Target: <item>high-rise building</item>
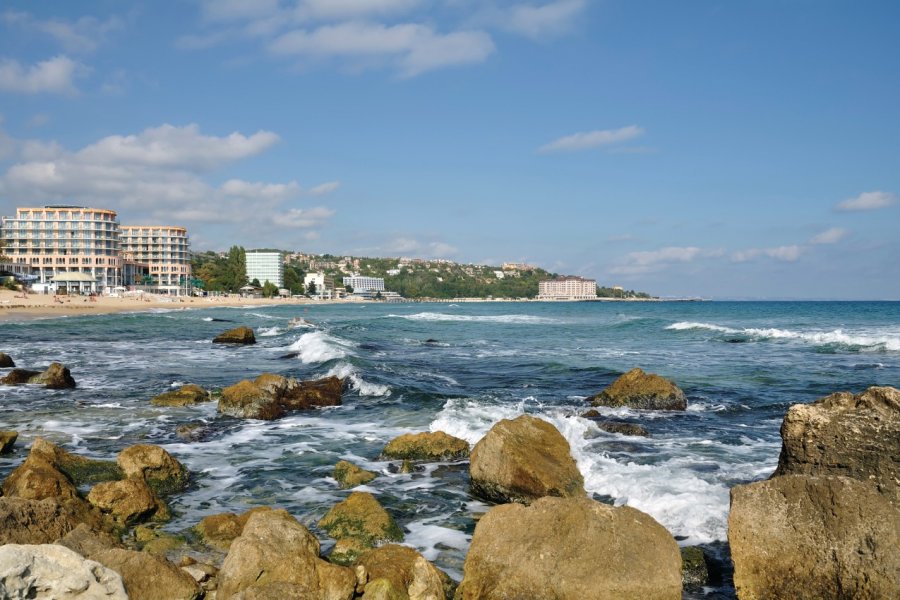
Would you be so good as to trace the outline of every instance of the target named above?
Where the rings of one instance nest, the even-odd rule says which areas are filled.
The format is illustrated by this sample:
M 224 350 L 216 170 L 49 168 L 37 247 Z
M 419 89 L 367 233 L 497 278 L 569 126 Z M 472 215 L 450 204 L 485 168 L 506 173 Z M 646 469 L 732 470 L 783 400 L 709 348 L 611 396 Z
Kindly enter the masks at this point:
M 344 286 L 350 285 L 354 293 L 367 291 L 376 292 L 385 290 L 383 278 L 369 277 L 357 275 L 343 277 L 343 282 Z
M 161 292 L 171 294 L 186 294 L 190 287 L 191 271 L 189 240 L 186 229 L 182 227 L 154 225 L 152 226 L 121 226 L 121 247 L 124 258 L 148 266 L 150 281 L 146 283 Z M 140 281 L 126 281 L 130 285 L 140 285 L 144 283 Z
M 550 280 L 540 281 L 538 299 L 541 300 L 588 300 L 597 298 L 597 285 L 595 280 L 582 278 L 577 276 L 563 276 Z
M 36 208 L 32 207 L 17 208 L 16 217 L 3 217 L 0 233 L 5 245 L 3 251 L 13 263 L 30 266 L 40 283 L 54 283 L 59 290 L 70 292 L 100 292 L 122 284 L 119 226 L 116 213 L 112 210 L 65 205 L 54 205 Z
M 261 285 L 268 281 L 280 288 L 284 288 L 284 272 L 283 253 L 279 251 L 249 250 L 245 252 L 246 260 L 246 273 L 248 281 L 258 280 Z

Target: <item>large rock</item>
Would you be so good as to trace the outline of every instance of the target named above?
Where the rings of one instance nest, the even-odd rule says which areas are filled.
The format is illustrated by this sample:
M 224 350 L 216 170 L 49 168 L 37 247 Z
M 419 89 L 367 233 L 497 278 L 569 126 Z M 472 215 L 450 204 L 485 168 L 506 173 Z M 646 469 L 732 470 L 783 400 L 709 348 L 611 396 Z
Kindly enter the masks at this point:
M 211 400 L 209 392 L 201 386 L 194 384 L 186 384 L 176 390 L 172 390 L 158 395 L 154 397 L 150 401 L 152 405 L 161 406 L 186 406 L 206 402 Z
M 452 596 L 454 585 L 451 579 L 442 571 L 429 562 L 420 554 L 411 548 L 394 544 L 388 544 L 369 551 L 360 556 L 357 564 L 364 568 L 367 580 L 364 590 L 363 600 L 374 600 L 380 598 L 398 598 L 404 600 L 443 600 Z
M 64 600 L 128 600 L 122 579 L 118 573 L 96 562 L 87 559 L 65 547 L 57 545 L 24 545 L 10 544 L 0 547 L 0 592 L 4 598 L 26 598 Z
M 54 498 L 67 500 L 80 498 L 77 488 L 71 479 L 40 455 L 31 452 L 27 458 L 15 469 L 11 473 L 3 483 L 2 488 L 4 496 L 38 500 L 49 498 Z
M 249 518 L 255 513 L 272 510 L 268 507 L 258 507 L 249 510 L 239 515 L 232 513 L 223 513 L 211 515 L 203 518 L 194 529 L 205 543 L 221 550 L 227 551 L 234 539 L 240 536 Z
M 79 526 L 85 519 L 85 508 L 52 498 L 38 500 L 8 497 L 0 497 L 0 544 L 47 544 L 65 536 Z M 98 518 L 94 515 L 94 525 Z
M 402 541 L 403 533 L 390 514 L 386 511 L 372 494 L 365 492 L 353 492 L 343 501 L 337 504 L 319 521 L 318 526 L 328 532 L 332 537 L 341 542 L 332 552 L 330 561 L 345 564 L 351 563 L 362 550 L 373 547 L 380 542 Z
M 470 478 L 473 491 L 482 498 L 499 503 L 510 502 L 527 503 L 543 496 L 582 497 L 586 494 L 583 485 L 583 478 L 571 454 L 568 442 L 553 425 L 541 419 L 528 415 L 522 415 L 512 420 L 501 420 L 475 445 L 470 457 Z
M 387 444 L 382 452 L 384 457 L 397 459 L 433 461 L 443 461 L 464 459 L 469 456 L 470 449 L 468 442 L 441 431 L 404 434 L 393 439 Z
M 687 405 L 684 393 L 672 382 L 658 375 L 646 373 L 638 367 L 627 372 L 614 381 L 611 385 L 588 400 L 593 406 L 627 407 L 640 409 L 659 410 L 685 410 Z
M 15 431 L 0 431 L 0 454 L 10 453 L 18 437 L 18 433 Z
M 0 352 L 0 368 L 12 368 L 16 366 L 12 358 L 6 353 Z
M 139 444 L 123 449 L 117 457 L 117 463 L 126 477 L 144 479 L 155 493 L 163 496 L 183 490 L 189 484 L 189 474 L 187 469 L 176 459 L 164 449 L 155 445 Z
M 54 361 L 45 371 L 29 379 L 28 383 L 42 385 L 50 389 L 70 389 L 76 387 L 76 382 L 72 377 L 68 368 L 62 364 Z
M 352 463 L 342 460 L 337 463 L 333 473 L 333 477 L 338 483 L 341 488 L 346 489 L 362 485 L 371 481 L 377 477 L 376 473 L 364 469 Z
M 213 343 L 242 344 L 255 344 L 256 342 L 253 329 L 245 326 L 241 326 L 222 333 L 218 335 L 213 339 Z
M 220 570 L 217 597 L 225 599 L 234 597 L 278 600 L 290 598 L 302 598 L 310 600 L 350 600 L 354 595 L 357 579 L 353 570 L 328 563 L 319 558 L 319 543 L 311 533 L 284 510 L 272 510 L 254 513 L 247 522 L 240 537 L 234 540 Z
M 900 512 L 870 485 L 850 478 L 787 475 L 732 488 L 728 530 L 737 594 L 740 599 L 849 598 L 900 598 Z
M 83 556 L 87 557 L 107 549 L 123 547 L 120 540 L 105 532 L 93 530 L 83 522 L 53 543 L 64 546 Z
M 285 414 L 285 410 L 276 396 L 248 380 L 243 380 L 237 384 L 224 388 L 218 403 L 218 412 L 238 418 L 243 418 L 269 420 L 280 418 Z
M 160 520 L 168 520 L 171 516 L 166 505 L 160 500 L 143 479 L 131 478 L 125 480 L 99 483 L 93 487 L 87 497 L 88 501 L 103 513 L 111 516 L 114 521 L 122 525 L 132 525 L 149 519 Z
M 77 485 L 120 479 L 123 474 L 115 462 L 109 461 L 92 459 L 68 452 L 59 446 L 43 438 L 35 438 L 30 451 L 30 455 L 41 458 L 63 473 Z
M 108 549 L 94 554 L 91 558 L 120 574 L 130 600 L 194 600 L 200 597 L 201 593 L 198 585 L 192 577 L 170 562 L 161 557 L 144 552 L 121 549 Z
M 288 387 L 279 399 L 282 405 L 289 410 L 304 410 L 316 407 L 337 406 L 341 405 L 344 383 L 343 379 L 333 376 L 329 376 L 318 380 L 300 381 L 293 380 L 293 384 Z
M 557 600 L 582 600 L 586 598 L 639 598 L 643 600 L 680 600 L 682 589 L 681 558 L 677 544 L 669 532 L 647 514 L 627 506 L 614 508 L 586 498 L 548 498 L 537 499 L 531 506 L 510 504 L 494 507 L 478 522 L 464 566 L 464 577 L 455 597 L 464 600 L 503 600 L 517 598 L 545 598 Z
M 810 404 L 800 404 L 790 407 L 784 419 L 781 429 L 783 443 L 776 475 L 799 474 L 846 476 L 871 483 L 896 506 L 900 507 L 900 411 L 900 390 L 890 387 L 871 387 L 864 392 L 856 395 L 846 392 L 835 393 Z
M 0 384 L 11 385 L 19 385 L 28 383 L 31 378 L 38 376 L 42 372 L 38 371 L 16 368 L 7 373 L 4 377 L 0 378 Z

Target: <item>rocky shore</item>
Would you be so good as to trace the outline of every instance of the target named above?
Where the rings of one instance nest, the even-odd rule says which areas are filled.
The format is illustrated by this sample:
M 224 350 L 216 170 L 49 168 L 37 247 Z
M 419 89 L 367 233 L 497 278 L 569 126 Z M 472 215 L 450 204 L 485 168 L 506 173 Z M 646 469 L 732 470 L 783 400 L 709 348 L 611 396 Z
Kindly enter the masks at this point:
M 0 489 L 0 591 L 13 598 L 252 599 L 421 600 L 641 598 L 675 599 L 707 583 L 707 560 L 701 548 L 680 548 L 674 536 L 650 515 L 628 506 L 612 506 L 589 497 L 566 438 L 550 423 L 532 415 L 499 420 L 475 446 L 444 432 L 409 432 L 390 441 L 379 454 L 402 471 L 448 461 L 466 466 L 471 496 L 492 506 L 477 522 L 459 583 L 404 543 L 405 531 L 378 499 L 378 474 L 343 460 L 334 465 L 335 485 L 352 492 L 332 507 L 314 527 L 331 538 L 325 554 L 320 539 L 292 515 L 277 506 L 207 516 L 191 528 L 173 533 L 162 528 L 172 515 L 171 502 L 191 486 L 194 475 L 174 456 L 158 445 L 138 444 L 121 448 L 115 460 L 94 460 L 37 437 Z M 778 468 L 769 479 L 733 487 L 728 532 L 737 598 L 900 598 L 900 389 L 873 386 L 860 394 L 842 392 L 788 410 L 781 429 L 783 443 Z M 191 383 L 147 400 L 157 407 L 176 407 L 214 401 L 222 418 L 278 419 L 293 411 L 311 411 L 341 404 L 345 381 L 335 377 L 304 381 L 267 372 L 216 391 Z M 635 368 L 584 402 L 589 406 L 627 406 L 643 410 L 685 410 L 691 399 L 671 381 Z M 66 366 L 56 363 L 44 370 L 13 369 L 0 382 L 68 390 L 77 384 Z M 647 434 L 637 423 L 603 421 L 606 430 L 627 436 Z M 16 451 L 17 432 L 0 432 L 0 452 Z M 226 335 L 222 343 L 248 344 L 252 330 Z M 197 432 L 186 430 L 177 434 L 190 442 Z

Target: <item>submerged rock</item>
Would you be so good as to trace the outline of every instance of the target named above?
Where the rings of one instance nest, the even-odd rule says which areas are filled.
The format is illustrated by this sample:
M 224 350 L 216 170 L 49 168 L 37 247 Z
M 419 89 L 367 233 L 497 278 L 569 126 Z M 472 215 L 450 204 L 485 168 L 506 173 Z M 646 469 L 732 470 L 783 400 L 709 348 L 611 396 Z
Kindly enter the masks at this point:
M 200 597 L 200 588 L 192 577 L 164 558 L 149 553 L 122 549 L 107 549 L 94 554 L 91 558 L 120 574 L 130 600 L 194 600 Z
M 371 481 L 377 477 L 376 473 L 369 471 L 347 461 L 342 460 L 336 464 L 333 474 L 334 479 L 337 481 L 341 488 L 346 489 L 362 485 Z
M 382 451 L 382 455 L 388 458 L 398 459 L 432 461 L 444 461 L 464 459 L 469 456 L 470 448 L 468 442 L 441 431 L 436 432 L 410 433 L 399 436 L 390 441 Z
M 118 600 L 128 600 L 121 576 L 113 570 L 86 558 L 63 546 L 49 544 L 43 545 L 27 545 L 9 544 L 0 547 L 0 590 L 5 598 L 51 598 L 55 600 L 97 599 Z
M 599 429 L 611 433 L 618 433 L 624 435 L 647 437 L 651 434 L 641 425 L 621 421 L 601 420 L 603 415 L 594 408 L 580 415 L 583 418 L 591 419 Z
M 378 598 L 394 598 L 424 600 L 441 600 L 452 597 L 454 585 L 449 576 L 424 558 L 421 554 L 411 548 L 394 544 L 388 544 L 366 552 L 360 556 L 357 565 L 363 567 L 367 580 L 364 587 L 363 599 Z
M 126 477 L 143 479 L 155 493 L 164 496 L 180 491 L 186 488 L 189 483 L 189 472 L 182 464 L 164 449 L 156 445 L 138 444 L 129 447 L 121 451 L 117 457 L 117 463 Z
M 871 387 L 861 394 L 838 392 L 810 404 L 791 405 L 780 428 L 783 442 L 776 475 L 799 474 L 848 476 L 871 484 L 900 509 L 900 390 L 890 387 Z
M 151 398 L 151 404 L 158 406 L 186 406 L 206 402 L 211 400 L 209 392 L 201 386 L 194 384 L 186 384 L 178 389 L 169 391 Z
M 528 503 L 543 496 L 584 497 L 583 478 L 571 454 L 568 442 L 553 425 L 541 419 L 528 415 L 522 415 L 512 420 L 502 420 L 495 424 L 475 446 L 470 457 L 470 477 L 473 492 L 480 497 L 497 503 L 512 502 Z
M 218 403 L 218 412 L 238 418 L 272 420 L 282 417 L 285 413 L 284 407 L 280 404 L 275 396 L 249 380 L 243 380 L 237 384 L 224 388 Z
M 734 580 L 738 598 L 900 598 L 900 512 L 871 485 L 850 478 L 830 476 L 786 475 L 732 488 L 728 535 L 734 567 Z
M 213 339 L 213 343 L 240 344 L 248 345 L 256 343 L 254 332 L 251 328 L 245 326 L 241 326 L 222 333 L 218 335 Z
M 627 407 L 639 409 L 658 410 L 685 410 L 687 405 L 684 393 L 672 382 L 658 375 L 646 373 L 638 367 L 625 373 L 605 389 L 587 400 L 594 406 Z
M 529 506 L 510 504 L 493 507 L 477 524 L 464 567 L 464 576 L 455 597 L 460 600 L 504 600 L 512 598 L 552 598 L 556 600 L 582 600 L 586 598 L 639 598 L 643 600 L 680 600 L 682 592 L 681 557 L 673 536 L 649 515 L 627 506 L 615 508 L 586 498 L 546 498 L 539 499 Z
M 371 493 L 363 492 L 353 492 L 343 501 L 337 504 L 319 521 L 318 526 L 326 531 L 334 538 L 345 543 L 339 548 L 335 548 L 330 557 L 332 562 L 347 564 L 353 562 L 361 549 L 370 548 L 381 542 L 402 541 L 404 534 L 394 520 Z
M 12 358 L 6 353 L 0 352 L 0 368 L 12 368 L 16 366 Z
M 701 547 L 693 546 L 689 546 L 680 548 L 682 563 L 682 579 L 684 587 L 698 587 L 706 585 L 709 581 L 709 573 L 704 553 Z
M 14 431 L 0 431 L 0 454 L 10 453 L 18 437 L 18 432 Z

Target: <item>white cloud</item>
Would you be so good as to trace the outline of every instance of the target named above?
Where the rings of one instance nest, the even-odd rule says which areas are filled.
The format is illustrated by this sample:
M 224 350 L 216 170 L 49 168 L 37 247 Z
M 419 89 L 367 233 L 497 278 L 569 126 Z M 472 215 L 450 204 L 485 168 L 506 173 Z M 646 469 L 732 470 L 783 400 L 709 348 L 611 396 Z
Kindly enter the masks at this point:
M 538 39 L 565 34 L 571 29 L 587 4 L 585 0 L 559 0 L 540 5 L 522 4 L 513 6 L 503 14 L 504 19 L 499 25 L 507 29 L 534 39 Z
M 848 231 L 842 228 L 838 228 L 834 227 L 824 231 L 812 237 L 809 241 L 809 243 L 815 245 L 832 244 L 836 243 L 846 237 L 848 233 Z
M 842 212 L 875 210 L 888 207 L 896 203 L 897 199 L 895 195 L 891 193 L 881 191 L 863 192 L 856 197 L 845 200 L 836 205 L 835 209 Z
M 296 181 L 292 181 L 286 184 L 280 184 L 257 182 L 249 182 L 237 179 L 230 179 L 221 185 L 219 189 L 224 194 L 231 197 L 254 201 L 255 200 L 272 200 L 281 201 L 298 196 L 301 190 L 299 185 Z
M 77 90 L 74 83 L 75 78 L 85 73 L 87 68 L 63 54 L 30 66 L 26 66 L 13 59 L 0 59 L 0 91 L 4 91 L 31 94 L 46 93 L 54 93 L 70 95 L 76 94 Z
M 283 213 L 272 216 L 272 222 L 276 225 L 287 227 L 308 229 L 320 226 L 329 218 L 334 215 L 334 211 L 325 207 L 315 207 L 308 209 L 291 209 Z
M 577 151 L 589 149 L 605 145 L 613 144 L 633 139 L 642 135 L 645 130 L 635 125 L 625 127 L 613 130 L 597 130 L 586 132 L 580 132 L 559 138 L 539 148 L 539 152 L 546 153 L 554 152 Z
M 375 249 L 378 252 L 382 252 L 392 255 L 414 256 L 422 258 L 447 258 L 458 254 L 459 249 L 445 242 L 439 241 L 423 242 L 410 237 L 397 237 L 383 247 Z
M 732 253 L 731 258 L 732 262 L 746 262 L 754 259 L 758 257 L 762 254 L 762 250 L 757 248 L 750 248 Z
M 68 52 L 85 54 L 94 52 L 108 38 L 109 34 L 124 28 L 124 22 L 121 18 L 114 16 L 101 20 L 91 16 L 85 16 L 73 21 L 67 21 L 59 19 L 40 20 L 25 12 L 7 11 L 0 15 L 0 20 L 11 26 L 17 26 L 27 31 L 42 33 L 51 37 Z
M 329 194 L 335 191 L 340 187 L 341 183 L 340 181 L 333 181 L 320 184 L 310 189 L 308 193 L 313 196 L 320 196 Z
M 657 271 L 673 264 L 682 263 L 689 263 L 700 258 L 718 257 L 724 253 L 721 249 L 706 249 L 693 247 L 665 247 L 658 250 L 632 252 L 626 255 L 621 264 L 610 269 L 610 274 L 627 275 L 634 275 Z
M 420 0 L 300 0 L 294 11 L 295 16 L 300 19 L 332 20 L 355 19 L 384 15 L 404 13 L 420 5 Z
M 798 245 L 789 245 L 765 249 L 763 253 L 772 258 L 787 262 L 793 262 L 797 260 L 803 251 L 802 247 Z

